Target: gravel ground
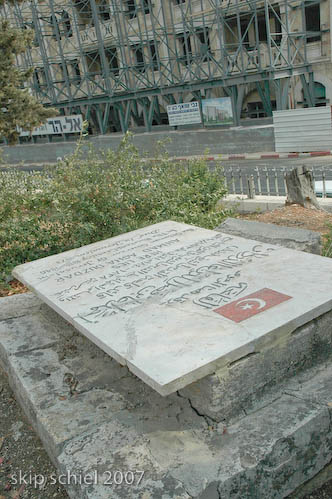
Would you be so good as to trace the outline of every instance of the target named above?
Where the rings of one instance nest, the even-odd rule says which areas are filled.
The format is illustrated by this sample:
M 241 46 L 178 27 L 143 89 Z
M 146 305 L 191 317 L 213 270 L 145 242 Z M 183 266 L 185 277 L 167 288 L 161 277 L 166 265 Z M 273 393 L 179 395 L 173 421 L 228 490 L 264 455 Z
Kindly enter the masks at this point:
M 317 491 L 306 496 L 305 497 L 304 499 L 331 499 L 332 497 L 332 480 L 331 480 Z
M 12 391 L 9 386 L 5 373 L 0 368 L 0 492 L 0 499 L 8 498 L 15 499 L 68 499 L 68 496 L 62 486 L 57 484 L 35 485 L 32 479 L 36 476 L 36 482 L 41 482 L 42 478 L 37 476 L 51 477 L 56 471 L 43 447 L 42 443 L 34 431 L 15 399 Z M 19 476 L 20 470 L 23 476 Z M 24 484 L 24 480 L 29 483 Z
M 42 443 L 34 431 L 14 397 L 13 393 L 8 384 L 7 376 L 0 368 L 0 490 L 0 499 L 69 499 L 63 487 L 58 484 L 50 484 L 50 478 L 53 473 L 56 477 L 56 471 L 43 447 Z M 307 499 L 332 499 L 332 480 L 331 480 L 316 491 L 304 496 L 296 493 L 292 495 L 292 499 L 302 498 Z M 33 484 L 34 476 L 37 482 L 41 481 L 42 477 L 48 477 L 49 481 L 44 485 Z M 15 479 L 19 482 L 19 474 L 21 470 L 26 482 L 14 483 Z

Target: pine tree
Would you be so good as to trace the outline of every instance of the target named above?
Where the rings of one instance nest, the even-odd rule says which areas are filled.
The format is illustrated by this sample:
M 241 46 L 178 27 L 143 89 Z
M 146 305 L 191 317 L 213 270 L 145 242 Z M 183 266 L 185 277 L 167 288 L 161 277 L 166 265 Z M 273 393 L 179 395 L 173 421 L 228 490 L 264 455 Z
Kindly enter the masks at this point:
M 30 131 L 35 127 L 40 125 L 45 122 L 47 118 L 57 114 L 57 110 L 53 108 L 46 108 L 33 96 L 29 93 L 29 89 L 24 87 L 24 83 L 28 81 L 33 72 L 33 67 L 26 70 L 22 70 L 15 64 L 16 56 L 25 52 L 32 43 L 34 34 L 33 30 L 29 30 L 13 28 L 1 13 L 0 22 L 0 136 L 6 138 L 9 144 L 16 144 L 19 134 L 17 126 Z M 6 0 L 0 0 L 0 9 L 4 4 Z

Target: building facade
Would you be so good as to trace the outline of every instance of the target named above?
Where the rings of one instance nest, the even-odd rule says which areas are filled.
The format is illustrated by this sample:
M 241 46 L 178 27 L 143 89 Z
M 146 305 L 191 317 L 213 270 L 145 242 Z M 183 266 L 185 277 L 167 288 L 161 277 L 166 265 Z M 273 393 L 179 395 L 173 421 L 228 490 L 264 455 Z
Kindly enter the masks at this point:
M 32 28 L 35 32 L 34 46 L 17 59 L 21 67 L 34 67 L 31 90 L 43 104 L 57 107 L 63 115 L 81 114 L 90 122 L 92 132 L 102 134 L 142 127 L 149 131 L 153 126 L 168 123 L 166 109 L 169 104 L 227 96 L 231 98 L 235 124 L 239 124 L 240 119 L 272 116 L 272 110 L 331 104 L 332 100 L 331 0 L 30 0 L 11 7 L 5 6 L 4 15 L 20 28 Z

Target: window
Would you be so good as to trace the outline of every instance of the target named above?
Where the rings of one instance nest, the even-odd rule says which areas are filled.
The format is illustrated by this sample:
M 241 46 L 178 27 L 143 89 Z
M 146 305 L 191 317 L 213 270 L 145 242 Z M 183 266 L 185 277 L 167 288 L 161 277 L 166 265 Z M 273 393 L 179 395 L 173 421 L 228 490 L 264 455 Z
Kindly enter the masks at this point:
M 81 82 L 81 74 L 78 60 L 74 60 L 67 63 L 67 70 L 70 80 L 71 83 L 75 85 L 79 86 Z
M 115 47 L 109 47 L 105 48 L 105 54 L 109 62 L 109 67 L 111 75 L 115 76 L 119 74 L 119 63 L 118 59 L 117 50 Z
M 319 107 L 326 106 L 329 102 L 330 101 L 326 99 L 326 90 L 325 86 L 318 82 L 314 82 L 314 89 L 315 103 L 315 107 Z M 302 90 L 303 102 L 298 102 L 298 104 L 303 104 L 304 109 L 305 108 L 309 107 L 309 106 Z
M 248 49 L 250 44 L 249 41 L 249 33 L 248 24 L 250 21 L 250 17 L 245 17 L 241 16 L 240 29 L 238 28 L 237 19 L 233 16 L 227 19 L 227 23 L 225 26 L 225 40 L 227 44 L 231 51 L 235 51 L 239 46 L 242 39 L 242 46 Z
M 156 45 L 154 41 L 148 41 L 144 46 L 139 44 L 131 46 L 134 56 L 134 70 L 141 72 L 145 72 L 147 69 L 158 70 L 160 61 L 159 60 L 159 56 L 158 51 Z
M 55 83 L 61 83 L 59 84 L 65 83 L 65 70 L 62 64 L 56 64 L 52 67 L 54 68 L 55 78 Z M 67 67 L 66 68 L 67 70 Z
M 56 14 L 52 14 L 49 19 L 49 23 L 52 28 L 52 37 L 55 39 L 60 39 L 63 37 L 61 36 L 70 37 L 73 35 L 70 18 L 68 12 L 64 10 L 61 12 L 57 12 Z
M 312 1 L 306 1 L 305 4 L 305 13 L 306 31 L 311 33 L 307 35 L 307 42 L 313 42 L 321 40 L 320 27 L 320 3 L 312 5 Z M 311 34 L 317 32 L 316 36 Z
M 137 12 L 136 1 L 134 0 L 127 0 L 127 13 L 128 13 L 130 18 L 133 18 L 137 16 Z
M 52 28 L 52 36 L 54 39 L 58 39 L 57 38 L 61 39 L 61 35 L 60 34 L 58 20 L 55 14 L 52 14 L 49 19 L 49 22 Z
M 71 37 L 73 33 L 72 32 L 71 23 L 69 15 L 67 11 L 63 10 L 61 14 L 61 21 L 63 33 L 66 37 Z
M 241 35 L 240 39 L 242 39 L 242 43 L 244 47 L 248 48 L 249 46 L 249 33 L 248 35 L 249 29 L 248 31 L 247 29 L 248 25 L 247 21 L 242 21 L 240 27 L 241 31 Z M 247 30 L 247 33 L 246 31 Z
M 206 62 L 211 54 L 211 46 L 210 42 L 209 29 L 205 27 L 198 29 L 195 33 L 196 36 L 197 54 L 202 57 L 203 62 Z
M 143 11 L 144 15 L 150 13 L 150 7 L 149 0 L 126 0 L 127 6 L 127 12 L 130 18 L 136 18 L 139 11 Z
M 159 60 L 159 55 L 154 41 L 150 41 L 149 44 L 150 51 L 151 57 L 151 62 L 153 70 L 158 70 L 159 68 L 160 61 Z
M 93 51 L 95 52 L 90 52 L 86 53 L 86 59 L 87 69 L 90 76 L 101 74 L 101 64 L 100 55 L 98 51 Z
M 272 28 L 273 33 L 272 37 L 277 45 L 279 45 L 281 44 L 282 36 L 282 28 L 280 18 L 280 9 L 276 8 L 275 10 L 277 15 L 275 16 L 274 17 L 274 28 Z
M 326 100 L 326 90 L 325 86 L 318 82 L 315 82 L 314 85 L 315 103 L 315 107 L 327 106 L 328 100 Z
M 99 17 L 103 20 L 108 20 L 111 18 L 110 11 L 109 2 L 106 0 L 99 0 L 97 3 Z
M 46 77 L 45 72 L 43 68 L 38 68 L 34 70 L 33 77 L 33 84 L 37 92 L 41 91 L 42 87 L 45 86 L 46 82 Z
M 177 43 L 181 62 L 186 65 L 190 64 L 191 63 L 193 58 L 192 53 L 192 48 L 189 33 L 182 33 L 184 34 L 177 35 Z
M 80 26 L 81 25 L 86 25 L 88 24 L 93 25 L 92 11 L 91 10 L 90 0 L 73 0 L 74 5 L 78 16 Z
M 265 16 L 261 16 L 263 17 L 258 17 L 258 26 L 259 42 L 265 42 L 267 41 L 267 37 L 266 20 Z
M 150 0 L 141 0 L 141 1 L 143 4 L 143 10 L 144 14 L 146 14 L 150 13 L 150 3 L 149 5 Z
M 127 13 L 128 13 L 130 18 L 133 18 L 137 16 L 137 13 L 136 4 L 135 0 L 127 0 Z
M 141 72 L 145 71 L 145 67 L 143 49 L 142 45 L 132 45 L 132 48 L 134 56 L 134 69 L 137 71 Z
M 246 20 L 242 19 L 241 28 L 241 32 L 239 33 L 237 22 L 237 19 L 233 16 L 227 18 L 227 22 L 225 24 L 225 29 L 224 34 L 226 47 L 230 52 L 234 52 L 238 49 L 242 35 L 244 35 L 247 23 Z M 245 46 L 248 39 L 247 34 L 243 42 Z
M 33 42 L 33 46 L 35 47 L 39 47 L 39 41 L 38 37 L 36 33 L 36 30 L 34 35 Z
M 247 107 L 248 109 L 247 114 L 248 118 L 254 119 L 267 117 L 267 114 L 261 101 L 257 101 L 259 102 L 249 102 Z M 272 99 L 271 104 L 272 110 L 276 110 L 276 101 Z

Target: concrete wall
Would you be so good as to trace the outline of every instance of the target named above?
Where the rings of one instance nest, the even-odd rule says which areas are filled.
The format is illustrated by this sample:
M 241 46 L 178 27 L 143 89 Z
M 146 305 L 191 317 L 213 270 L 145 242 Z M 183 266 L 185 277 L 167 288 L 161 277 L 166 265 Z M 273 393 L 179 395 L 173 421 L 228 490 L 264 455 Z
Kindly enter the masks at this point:
M 257 127 L 241 127 L 225 129 L 208 130 L 204 129 L 188 131 L 172 130 L 134 134 L 133 141 L 140 151 L 152 156 L 158 141 L 172 139 L 165 146 L 171 156 L 182 156 L 203 154 L 207 148 L 210 154 L 232 154 L 256 152 L 267 152 L 274 151 L 274 130 L 272 125 Z M 73 152 L 76 142 L 52 142 L 52 143 L 6 146 L 2 147 L 5 161 L 9 163 L 17 163 L 21 162 L 32 163 L 55 162 L 58 157 L 62 157 Z M 123 136 L 122 133 L 102 136 L 92 137 L 87 141 L 99 149 L 117 148 Z

